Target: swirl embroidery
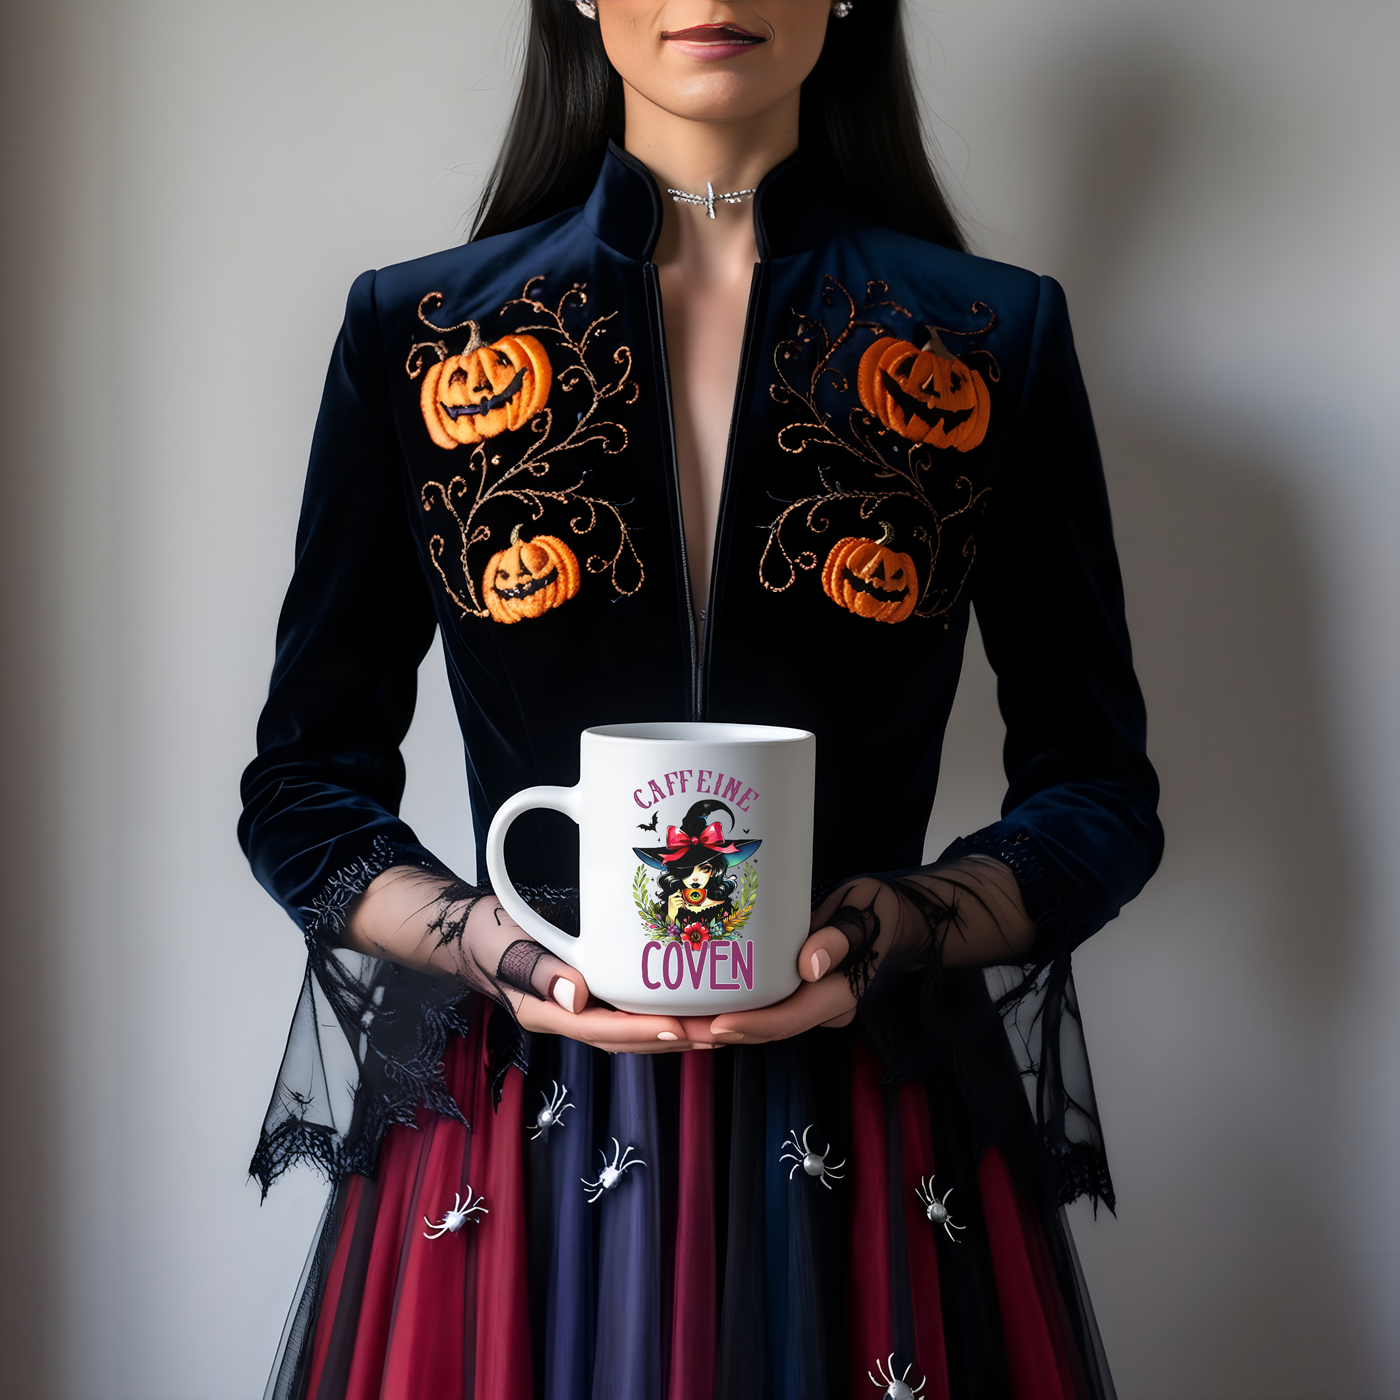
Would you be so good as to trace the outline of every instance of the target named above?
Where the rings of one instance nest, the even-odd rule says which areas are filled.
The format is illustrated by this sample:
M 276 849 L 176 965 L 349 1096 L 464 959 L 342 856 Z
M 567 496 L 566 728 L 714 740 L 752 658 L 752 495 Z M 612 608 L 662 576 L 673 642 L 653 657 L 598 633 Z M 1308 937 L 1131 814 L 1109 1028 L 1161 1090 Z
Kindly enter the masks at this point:
M 959 544 L 951 538 L 958 520 L 967 525 L 990 491 L 962 473 L 949 479 L 942 451 L 970 452 L 984 441 L 992 410 L 987 381 L 998 383 L 1001 370 L 990 352 L 978 346 L 962 354 L 986 356 L 986 376 L 949 351 L 939 335 L 974 340 L 991 332 L 997 315 L 983 302 L 973 304 L 972 314 L 988 320 L 972 331 L 927 326 L 929 340 L 921 350 L 885 323 L 881 316 L 915 318 L 889 296 L 886 283 L 870 280 L 861 306 L 841 283 L 827 275 L 821 298 L 823 307 L 845 306 L 846 321 L 833 336 L 821 318 L 798 313 L 795 335 L 777 344 L 771 398 L 794 414 L 776 435 L 782 451 L 814 458 L 818 489 L 789 502 L 769 524 L 759 564 L 759 581 L 768 592 L 785 593 L 803 572 L 821 570 L 822 590 L 840 607 L 866 619 L 897 623 L 914 616 L 947 622 L 968 581 L 976 556 L 976 539 L 969 529 Z M 854 404 L 840 426 L 818 405 L 819 392 L 851 396 L 852 386 L 833 358 L 863 330 L 876 333 L 860 358 Z M 895 527 L 881 516 L 895 502 L 910 502 L 924 519 L 912 528 L 919 554 L 894 550 Z M 821 553 L 821 537 L 831 530 L 834 511 L 850 518 L 852 507 L 859 522 L 874 521 L 881 531 L 875 538 L 847 534 Z M 954 552 L 963 561 L 956 577 L 943 580 Z M 855 485 L 845 485 L 837 474 L 844 468 L 858 473 Z
M 412 381 L 421 378 L 420 409 L 431 440 L 444 450 L 471 449 L 461 474 L 426 482 L 419 493 L 425 513 L 445 511 L 456 531 L 456 569 L 449 578 L 447 535 L 435 532 L 429 536 L 429 557 L 460 614 L 510 623 L 540 616 L 578 594 L 581 576 L 575 552 L 557 533 L 525 531 L 549 514 L 563 516 L 572 535 L 595 547 L 582 565 L 588 573 L 607 575 L 617 597 L 634 595 L 645 581 L 645 569 L 618 504 L 587 491 L 588 466 L 581 464 L 573 474 L 560 459 L 588 445 L 609 456 L 626 450 L 627 429 L 603 410 L 609 400 L 635 404 L 641 389 L 632 377 L 632 351 L 621 345 L 608 357 L 600 344 L 617 312 L 594 317 L 576 337 L 565 325 L 565 314 L 590 302 L 585 284 L 574 283 L 551 309 L 536 295 L 544 275 L 531 278 L 497 315 L 515 323 L 488 344 L 475 320 L 442 327 L 429 318 L 444 304 L 444 293 L 430 291 L 418 304 L 419 321 L 439 338 L 413 343 L 404 368 Z M 492 545 L 494 528 L 482 518 L 484 509 L 514 501 L 521 517 L 510 526 L 509 542 Z M 469 337 L 461 352 L 450 353 L 447 337 L 466 329 Z M 567 409 L 575 409 L 575 422 L 567 422 Z

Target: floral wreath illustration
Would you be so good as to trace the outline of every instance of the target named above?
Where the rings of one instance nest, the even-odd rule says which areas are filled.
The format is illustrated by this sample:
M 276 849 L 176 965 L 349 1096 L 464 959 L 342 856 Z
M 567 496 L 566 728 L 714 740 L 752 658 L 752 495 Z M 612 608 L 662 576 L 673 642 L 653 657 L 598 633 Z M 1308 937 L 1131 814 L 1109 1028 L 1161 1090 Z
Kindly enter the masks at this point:
M 720 822 L 709 818 L 722 810 L 734 825 L 734 812 L 722 802 L 711 800 L 693 803 L 679 826 L 667 826 L 665 846 L 632 849 L 642 862 L 633 879 L 633 897 L 646 937 L 685 942 L 693 947 L 736 937 L 753 914 L 758 892 L 758 875 L 753 858 L 761 844 L 760 840 L 735 841 L 724 836 Z M 742 877 L 736 878 L 728 872 L 743 865 Z M 654 889 L 651 872 L 657 872 Z
M 798 312 L 796 333 L 776 347 L 770 397 L 796 414 L 778 433 L 779 447 L 795 456 L 811 451 L 816 460 L 819 490 L 787 503 L 770 524 L 759 564 L 759 581 L 770 593 L 786 592 L 803 572 L 821 570 L 822 589 L 835 604 L 859 617 L 895 624 L 916 616 L 947 621 L 970 576 L 976 557 L 976 539 L 969 531 L 959 549 L 945 538 L 951 522 L 971 515 L 990 492 L 962 473 L 948 483 L 942 452 L 969 453 L 984 441 L 991 417 L 990 383 L 1000 381 L 1000 366 L 990 351 L 973 343 L 955 356 L 941 337 L 973 342 L 989 334 L 998 322 L 995 310 L 978 300 L 970 312 L 986 322 L 970 331 L 930 325 L 921 348 L 879 319 L 883 311 L 915 320 L 913 313 L 889 298 L 885 282 L 870 280 L 862 306 L 834 277 L 825 277 L 822 305 L 846 305 L 846 324 L 833 336 L 821 319 Z M 832 360 L 861 330 L 876 334 L 862 354 L 857 372 L 856 401 L 839 427 L 817 404 L 820 389 L 848 396 L 853 386 Z M 886 504 L 909 500 L 922 509 L 928 523 L 913 527 L 920 557 L 895 550 L 895 528 L 880 515 Z M 847 536 L 836 541 L 822 558 L 816 540 L 831 528 L 832 507 L 854 506 L 861 521 L 875 520 L 878 537 Z M 940 568 L 954 548 L 964 562 L 956 583 L 938 587 Z M 844 486 L 837 474 L 843 465 L 857 469 L 868 485 Z M 975 355 L 984 358 L 985 375 L 966 362 Z M 803 383 L 801 366 L 812 365 Z
M 477 320 L 442 326 L 430 319 L 446 300 L 442 292 L 429 292 L 419 301 L 418 320 L 438 338 L 413 342 L 404 366 L 411 381 L 421 379 L 420 406 L 430 439 L 443 450 L 470 449 L 464 470 L 446 481 L 427 481 L 420 490 L 424 512 L 447 511 L 458 533 L 461 580 L 456 588 L 443 562 L 449 547 L 445 534 L 434 532 L 429 539 L 430 558 L 460 614 L 510 623 L 541 616 L 577 595 L 582 575 L 575 551 L 559 534 L 526 532 L 548 512 L 566 511 L 568 530 L 580 540 L 600 528 L 601 545 L 583 561 L 586 572 L 607 575 L 617 597 L 634 595 L 645 581 L 645 570 L 619 504 L 587 492 L 588 467 L 561 483 L 564 455 L 591 444 L 609 456 L 622 453 L 629 443 L 626 427 L 604 414 L 609 399 L 635 404 L 641 389 L 632 376 L 632 349 L 621 345 L 611 352 L 611 369 L 598 366 L 600 344 L 617 312 L 596 316 L 576 336 L 565 326 L 565 314 L 590 302 L 586 284 L 574 283 L 551 310 L 536 294 L 544 274 L 527 281 L 520 295 L 501 306 L 499 317 L 516 316 L 522 321 L 488 344 Z M 515 502 L 522 517 L 479 572 L 471 565 L 493 541 L 493 527 L 480 518 L 489 505 L 496 516 L 505 502 Z M 556 431 L 556 407 L 575 409 L 574 423 Z M 459 353 L 450 352 L 447 337 L 466 330 L 469 339 Z M 561 406 L 559 395 L 579 394 L 577 399 Z

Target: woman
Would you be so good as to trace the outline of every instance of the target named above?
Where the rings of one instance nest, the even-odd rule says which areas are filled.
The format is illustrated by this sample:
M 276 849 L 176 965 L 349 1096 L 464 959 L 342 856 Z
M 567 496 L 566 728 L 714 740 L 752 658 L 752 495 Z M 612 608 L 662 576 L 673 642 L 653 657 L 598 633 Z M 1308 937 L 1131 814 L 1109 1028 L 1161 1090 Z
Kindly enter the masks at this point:
M 336 1185 L 271 1384 L 275 1396 L 674 1399 L 871 1395 L 1074 1397 L 1113 1394 L 1060 1206 L 1080 1195 L 1113 1202 L 1069 973 L 1071 949 L 1113 916 L 1154 870 L 1162 845 L 1101 470 L 1059 287 L 967 254 L 924 152 L 896 2 L 533 0 L 523 90 L 472 243 L 356 281 L 325 389 L 258 758 L 245 775 L 242 838 L 258 877 L 306 930 L 309 976 L 253 1170 L 265 1185 L 295 1159 L 320 1162 Z M 592 1001 L 582 975 L 524 938 L 485 889 L 457 880 L 396 816 L 417 666 L 439 626 L 463 731 L 477 840 L 504 798 L 525 785 L 575 780 L 578 731 L 596 723 L 693 717 L 802 726 L 819 736 L 813 933 L 799 955 L 800 989 L 780 1006 L 710 1019 L 627 1015 Z M 942 739 L 974 603 L 1007 723 L 1005 816 L 920 868 Z M 575 878 L 571 829 L 538 812 L 516 824 L 509 863 L 543 913 L 567 924 Z M 318 997 L 337 1015 L 360 1070 L 351 1123 L 335 1131 L 317 1032 Z
M 745 865 L 758 851 L 762 840 L 736 841 L 734 811 L 722 802 L 709 798 L 691 804 L 678 826 L 666 829 L 666 846 L 633 849 L 643 866 L 657 873 L 654 903 L 648 907 L 645 896 L 637 902 L 647 926 L 663 937 L 681 937 L 693 945 L 708 941 L 711 936 L 728 937 L 740 926 L 746 912 L 743 904 L 735 908 L 740 879 L 730 875 L 731 869 Z M 722 830 L 721 812 L 731 828 L 728 838 Z

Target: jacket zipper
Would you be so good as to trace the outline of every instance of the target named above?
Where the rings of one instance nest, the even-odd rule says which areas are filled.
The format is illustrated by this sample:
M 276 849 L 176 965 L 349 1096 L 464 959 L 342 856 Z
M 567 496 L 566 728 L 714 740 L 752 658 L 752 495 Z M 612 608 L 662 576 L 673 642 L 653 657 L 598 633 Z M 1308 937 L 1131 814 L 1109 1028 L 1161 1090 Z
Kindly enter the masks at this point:
M 652 322 L 651 328 L 661 372 L 661 400 L 664 407 L 664 446 L 669 456 L 674 504 L 672 524 L 677 549 L 679 554 L 682 591 L 685 606 L 689 644 L 689 719 L 698 719 L 698 636 L 691 585 L 684 523 L 681 513 L 681 487 L 675 436 L 674 411 L 659 281 L 659 270 L 656 264 L 648 262 L 643 266 L 648 307 Z
M 756 325 L 767 264 L 761 261 L 754 265 L 746 314 L 733 407 L 731 413 L 708 586 L 702 656 L 695 680 L 695 709 L 697 718 L 704 718 L 707 707 L 704 687 L 715 628 L 715 606 L 721 548 L 725 535 L 740 417 L 745 405 L 747 385 L 756 336 Z
M 704 718 L 704 679 L 712 642 L 718 568 L 729 500 L 739 417 L 743 407 L 765 263 L 755 263 L 746 312 L 734 402 L 731 412 L 712 557 L 705 619 L 704 658 L 701 654 L 681 503 L 681 486 L 675 440 L 674 411 L 659 280 L 659 268 L 649 261 L 644 267 L 654 337 L 658 348 L 665 413 L 665 436 L 669 452 L 675 515 L 673 522 L 678 548 L 689 637 L 690 679 L 690 719 L 697 720 Z

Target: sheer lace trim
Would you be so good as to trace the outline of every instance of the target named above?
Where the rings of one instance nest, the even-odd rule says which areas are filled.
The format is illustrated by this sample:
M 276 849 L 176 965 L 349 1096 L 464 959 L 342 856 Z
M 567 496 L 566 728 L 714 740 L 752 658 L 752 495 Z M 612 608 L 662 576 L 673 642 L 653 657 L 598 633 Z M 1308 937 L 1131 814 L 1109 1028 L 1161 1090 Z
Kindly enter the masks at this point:
M 539 965 L 548 955 L 548 951 L 530 938 L 514 940 L 502 953 L 496 969 L 497 979 L 516 989 L 541 1000 L 546 999 L 548 992 L 535 984 L 534 977 Z
M 468 992 L 450 980 L 424 975 L 341 948 L 352 904 L 380 874 L 396 864 L 435 869 L 418 849 L 402 847 L 379 835 L 368 852 L 330 875 L 314 900 L 302 910 L 309 961 L 276 1084 L 249 1169 L 265 1196 L 273 1181 L 297 1163 L 307 1163 L 335 1183 L 352 1173 L 371 1173 L 385 1132 L 395 1124 L 412 1124 L 420 1107 L 461 1122 L 463 1118 L 442 1078 L 441 1062 L 449 1037 L 468 1030 Z M 343 1074 L 328 1073 L 322 1027 L 342 1031 L 348 1052 Z M 349 1077 L 354 1097 L 332 1091 Z
M 957 841 L 932 865 L 875 876 L 878 892 L 868 899 L 845 896 L 828 921 L 844 929 L 852 949 L 842 966 L 860 1003 L 858 1016 L 894 1079 L 954 1075 L 977 1123 L 986 1125 L 985 1146 L 1004 1145 L 1005 1134 L 1031 1133 L 1037 1143 L 1042 1204 L 1050 1210 L 1084 1196 L 1113 1208 L 1115 1202 L 1071 971 L 1070 952 L 1090 931 L 1084 918 L 1052 879 L 1031 836 L 1000 824 Z M 988 856 L 1011 868 L 1036 931 L 1034 945 L 1025 957 L 977 970 L 944 968 L 943 945 L 965 925 L 965 900 L 981 902 L 996 917 L 977 879 L 968 875 L 967 857 Z M 1005 1095 L 1018 1074 L 1031 1115 Z M 997 1051 L 996 1041 L 1003 1039 L 1011 1055 Z M 876 962 L 875 940 L 886 950 Z
M 845 902 L 834 911 L 827 920 L 828 924 L 841 930 L 848 940 L 849 950 L 839 969 L 845 974 L 853 996 L 859 1001 L 867 994 L 873 977 L 877 954 L 876 945 L 881 932 L 881 921 L 872 903 L 864 908 Z
M 1057 1189 L 1055 1193 L 1060 1208 L 1082 1197 L 1088 1197 L 1096 1206 L 1101 1200 L 1111 1212 L 1116 1204 L 1114 1190 L 1104 1154 L 1088 1144 L 1069 1144 L 1067 1148 L 1060 1142 L 1061 1150 L 1056 1158 L 1055 1178 Z M 1042 1141 L 1046 1152 L 1056 1152 L 1056 1143 Z
M 940 858 L 940 862 L 981 854 L 1004 862 L 1016 876 L 1024 904 L 1037 930 L 1031 961 L 1024 965 L 985 968 L 987 991 L 999 1015 L 1036 1123 L 1047 1204 L 1062 1207 L 1083 1196 L 1114 1211 L 1116 1204 L 1071 967 L 1071 952 L 1093 932 L 1086 919 L 1051 877 L 1030 834 L 999 823 L 953 842 Z
M 513 943 L 481 968 L 473 961 L 462 980 L 420 973 L 342 947 L 352 906 L 377 877 L 392 867 L 413 866 L 445 882 L 433 893 L 435 934 L 443 946 L 456 943 L 468 958 L 463 935 L 475 904 L 492 891 L 456 879 L 417 848 L 400 846 L 379 835 L 369 850 L 329 876 L 315 899 L 301 910 L 309 960 L 278 1078 L 249 1169 L 265 1194 L 278 1176 L 304 1162 L 336 1184 L 349 1174 L 373 1174 L 383 1136 L 394 1124 L 414 1125 L 420 1108 L 457 1121 L 466 1121 L 443 1081 L 442 1062 L 449 1039 L 489 1014 L 487 1071 L 497 1106 L 509 1067 L 529 1068 L 530 1039 L 509 1014 L 492 1014 L 488 998 L 524 979 L 533 995 L 548 995 L 547 969 Z M 550 887 L 520 887 L 528 903 L 569 933 L 577 929 L 577 891 Z M 322 1028 L 340 1030 L 341 1035 L 322 1042 Z M 344 1061 L 335 1074 L 327 1070 L 327 1058 Z M 349 1081 L 349 1090 L 338 1095 L 331 1088 Z
M 881 970 L 889 969 L 888 977 L 938 964 L 946 938 L 964 924 L 957 902 L 950 903 L 911 879 L 889 879 L 883 887 L 893 891 L 895 899 L 883 922 L 877 907 L 880 886 L 864 906 L 846 900 L 826 919 L 827 924 L 841 929 L 849 941 L 849 952 L 839 967 L 844 973 L 858 1002 L 867 996 L 877 974 L 877 960 Z M 888 947 L 881 960 L 876 947 L 884 931 L 889 931 Z M 975 898 L 968 889 L 962 892 Z
M 1092 932 L 1083 916 L 1054 883 L 1035 849 L 1033 838 L 1026 832 L 1009 831 L 998 824 L 956 840 L 939 857 L 939 864 L 972 855 L 983 855 L 1001 861 L 1015 874 L 1026 909 L 1036 927 L 1036 962 L 1045 964 L 1062 952 L 1067 953 L 1084 941 Z
M 376 836 L 369 854 L 332 873 L 310 905 L 302 908 L 304 936 L 310 951 L 340 946 L 344 940 L 351 906 L 380 874 L 397 864 L 411 864 L 431 869 L 418 852 L 399 846 L 382 836 Z

